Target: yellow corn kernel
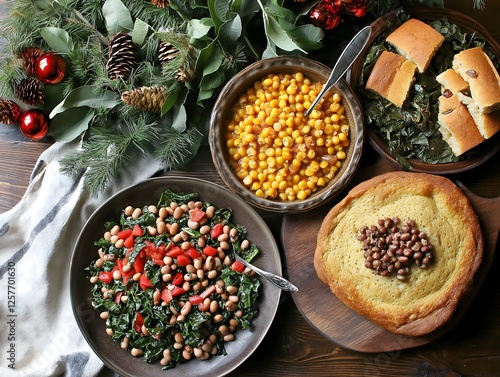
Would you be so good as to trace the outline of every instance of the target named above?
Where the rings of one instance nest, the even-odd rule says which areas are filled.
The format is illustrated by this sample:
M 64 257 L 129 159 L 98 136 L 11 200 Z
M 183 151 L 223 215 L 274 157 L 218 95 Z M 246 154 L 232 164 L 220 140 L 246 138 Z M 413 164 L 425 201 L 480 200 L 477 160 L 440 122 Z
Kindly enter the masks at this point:
M 342 160 L 346 158 L 346 153 L 343 151 L 338 151 L 336 155 L 336 157 L 340 160 Z

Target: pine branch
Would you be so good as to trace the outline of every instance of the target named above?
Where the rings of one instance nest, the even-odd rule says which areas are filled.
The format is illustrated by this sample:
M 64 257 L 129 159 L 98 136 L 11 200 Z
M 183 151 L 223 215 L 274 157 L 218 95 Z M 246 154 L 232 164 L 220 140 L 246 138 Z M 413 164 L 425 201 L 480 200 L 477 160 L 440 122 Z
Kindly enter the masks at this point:
M 202 133 L 195 127 L 189 127 L 185 132 L 181 133 L 170 130 L 164 131 L 160 137 L 161 142 L 155 153 L 155 157 L 164 162 L 166 169 L 173 169 L 181 167 L 194 156 L 200 145 L 203 137 Z

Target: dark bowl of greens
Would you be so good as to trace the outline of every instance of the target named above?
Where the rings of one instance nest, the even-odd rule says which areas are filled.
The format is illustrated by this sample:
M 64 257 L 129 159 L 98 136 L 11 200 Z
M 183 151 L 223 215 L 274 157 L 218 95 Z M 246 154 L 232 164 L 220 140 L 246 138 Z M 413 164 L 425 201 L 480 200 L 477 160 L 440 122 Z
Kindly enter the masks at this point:
M 348 80 L 356 92 L 362 104 L 368 138 L 371 145 L 385 158 L 398 167 L 413 171 L 440 174 L 452 174 L 475 168 L 493 156 L 500 149 L 497 134 L 471 150 L 458 157 L 454 155 L 438 130 L 438 98 L 441 92 L 441 86 L 435 79 L 438 74 L 451 67 L 454 54 L 471 47 L 482 46 L 499 70 L 500 45 L 492 35 L 480 24 L 471 18 L 459 12 L 443 8 L 424 8 L 420 7 L 407 10 L 399 9 L 386 14 L 372 23 L 372 35 L 367 46 L 348 73 Z M 431 25 L 445 37 L 445 41 L 434 57 L 426 72 L 418 74 L 403 108 L 398 108 L 380 96 L 365 89 L 364 85 L 379 55 L 385 50 L 394 50 L 385 40 L 388 34 L 394 30 L 411 16 Z
M 195 259 L 201 259 L 206 266 L 209 253 L 222 246 L 214 230 L 222 223 L 239 234 L 231 234 L 231 244 L 242 245 L 244 239 L 250 242 L 251 246 L 241 247 L 237 252 L 258 250 L 253 256 L 252 263 L 265 270 L 281 275 L 282 269 L 279 251 L 273 235 L 262 218 L 246 203 L 230 191 L 216 184 L 195 178 L 158 177 L 147 180 L 121 191 L 109 199 L 94 212 L 80 233 L 73 252 L 70 284 L 71 302 L 75 318 L 84 337 L 92 349 L 109 368 L 121 376 L 222 376 L 234 370 L 252 354 L 264 338 L 275 316 L 280 297 L 280 290 L 257 276 L 248 276 L 230 264 L 219 265 L 220 275 L 215 278 L 237 287 L 238 309 L 234 310 L 222 305 L 219 281 L 203 285 L 203 280 L 210 281 L 209 273 L 188 280 L 188 266 L 196 266 Z M 219 313 L 223 322 L 234 314 L 234 320 L 239 309 L 242 313 L 238 326 L 232 322 L 234 338 L 213 340 L 208 357 L 190 357 L 184 360 L 182 352 L 190 347 L 203 349 L 207 343 L 203 337 L 215 338 L 221 322 L 214 320 Z M 181 235 L 181 231 L 162 231 L 157 220 L 162 217 L 166 223 L 174 218 L 180 229 L 194 240 L 205 239 L 206 246 L 193 242 L 190 248 L 183 247 L 187 237 L 177 240 L 171 234 Z M 172 199 L 177 203 L 187 202 L 182 216 L 168 212 Z M 173 280 L 165 280 L 166 256 L 175 261 L 176 266 L 169 268 Z M 214 310 L 201 307 L 207 298 L 211 302 L 218 300 L 220 306 Z M 127 214 L 127 207 L 141 210 L 139 215 Z M 162 363 L 167 348 L 171 364 Z M 118 237 L 109 244 L 108 232 Z M 211 228 L 209 233 L 203 232 L 201 223 Z M 178 342 L 185 345 L 181 352 L 176 352 Z M 120 226 L 122 233 L 113 233 L 112 228 Z M 175 282 L 177 274 L 184 280 L 182 284 Z M 200 227 L 191 227 L 190 221 L 199 222 Z M 142 272 L 140 279 L 135 279 L 136 270 Z M 165 258 L 154 256 L 161 250 Z M 176 306 L 185 294 L 183 305 Z M 183 336 L 180 341 L 173 328 Z M 181 255 L 185 259 L 190 262 L 181 263 Z M 213 254 L 213 262 L 220 254 Z M 126 336 L 128 347 L 123 347 Z M 165 210 L 166 215 L 161 214 L 160 208 Z M 133 242 L 127 245 L 127 238 Z M 132 270 L 124 268 L 128 264 Z

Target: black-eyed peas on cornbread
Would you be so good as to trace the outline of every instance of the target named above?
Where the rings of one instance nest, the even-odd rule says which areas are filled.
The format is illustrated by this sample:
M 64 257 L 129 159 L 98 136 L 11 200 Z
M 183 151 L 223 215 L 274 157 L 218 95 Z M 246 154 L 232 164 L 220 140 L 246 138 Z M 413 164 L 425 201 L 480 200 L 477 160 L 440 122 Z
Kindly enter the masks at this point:
M 237 175 L 244 185 L 261 198 L 278 199 L 285 201 L 303 200 L 332 180 L 346 156 L 346 148 L 349 144 L 349 128 L 341 96 L 337 93 L 329 92 L 315 109 L 306 118 L 304 114 L 321 90 L 323 85 L 319 82 L 312 82 L 300 72 L 293 74 L 270 74 L 255 82 L 239 99 L 233 108 L 232 117 L 226 129 L 226 144 Z

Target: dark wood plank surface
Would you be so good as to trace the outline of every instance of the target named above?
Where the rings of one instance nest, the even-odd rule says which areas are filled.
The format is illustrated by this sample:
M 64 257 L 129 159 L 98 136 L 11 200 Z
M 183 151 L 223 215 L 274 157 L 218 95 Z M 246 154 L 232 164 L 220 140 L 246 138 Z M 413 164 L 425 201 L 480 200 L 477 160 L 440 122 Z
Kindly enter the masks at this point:
M 303 316 L 289 294 L 285 294 L 272 327 L 257 351 L 231 375 L 238 376 L 418 376 L 500 376 L 500 263 L 497 257 L 493 262 L 483 285 L 487 289 L 481 289 L 460 322 L 446 335 L 424 346 L 401 351 L 363 353 L 344 349 L 322 336 Z M 0 125 L 0 213 L 10 210 L 22 197 L 29 182 L 29 178 L 39 156 L 50 145 L 50 141 L 36 142 L 28 140 L 13 126 Z M 461 182 L 475 194 L 491 198 L 500 196 L 500 173 L 499 154 L 472 172 L 466 172 L 449 177 Z M 473 10 L 473 0 L 450 0 L 445 2 L 446 6 L 467 13 L 482 23 L 496 38 L 500 40 L 499 1 L 487 1 L 486 11 Z M 208 149 L 205 147 L 184 171 L 167 173 L 173 175 L 190 175 L 222 183 L 212 163 Z M 282 217 L 278 215 L 262 213 L 279 241 Z M 371 148 L 367 146 L 361 166 L 367 168 L 380 162 L 380 158 Z M 0 0 L 0 17 L 5 16 L 5 0 Z

